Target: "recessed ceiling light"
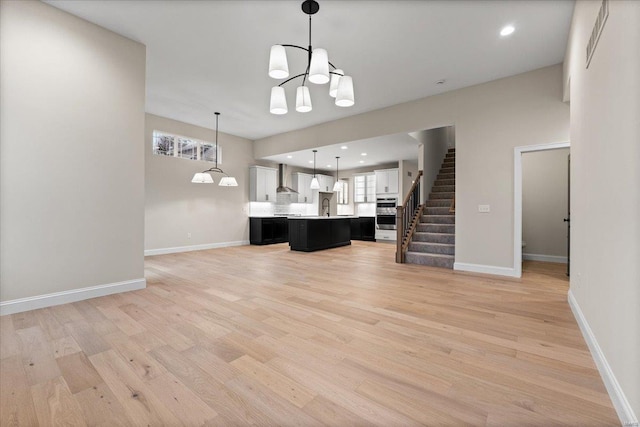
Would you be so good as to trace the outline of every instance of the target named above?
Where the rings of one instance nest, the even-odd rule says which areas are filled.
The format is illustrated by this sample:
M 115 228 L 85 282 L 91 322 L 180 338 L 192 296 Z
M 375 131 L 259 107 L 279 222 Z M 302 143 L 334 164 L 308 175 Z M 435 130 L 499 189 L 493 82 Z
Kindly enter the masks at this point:
M 367 156 L 367 153 L 363 152 L 362 154 L 361 152 L 361 156 Z
M 287 155 L 288 160 L 289 159 L 293 158 L 293 156 L 291 155 Z
M 503 27 L 500 32 L 500 35 L 504 37 L 505 36 L 507 36 L 511 34 L 515 31 L 515 29 L 512 25 L 508 25 L 504 27 Z
M 327 165 L 328 168 L 332 167 L 330 166 L 332 165 Z
M 313 164 L 313 160 L 309 160 L 308 163 Z
M 341 146 L 341 149 L 344 150 L 345 150 L 349 148 L 346 146 Z
M 359 163 L 362 163 L 360 164 L 364 163 L 364 160 L 360 160 Z

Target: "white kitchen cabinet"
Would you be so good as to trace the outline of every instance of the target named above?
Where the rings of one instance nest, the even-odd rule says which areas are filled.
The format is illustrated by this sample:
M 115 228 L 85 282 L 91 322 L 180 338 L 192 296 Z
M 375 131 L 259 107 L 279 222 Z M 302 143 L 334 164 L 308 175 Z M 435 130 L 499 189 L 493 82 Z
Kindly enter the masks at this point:
M 376 182 L 376 194 L 399 194 L 399 174 L 398 169 L 387 169 L 383 170 L 375 170 Z
M 291 173 L 292 181 L 292 188 L 298 192 L 297 199 L 298 203 L 313 203 L 313 195 L 312 191 L 310 187 L 312 178 L 312 174 L 301 173 Z
M 320 186 L 319 191 L 322 192 L 333 192 L 333 187 L 335 182 L 334 177 L 326 175 L 318 174 L 315 175 L 317 176 Z
M 376 175 L 372 173 L 366 174 L 358 174 L 354 175 L 354 203 L 375 203 L 376 199 Z
M 276 202 L 277 174 L 277 169 L 258 166 L 250 166 L 250 192 L 249 197 L 250 201 L 265 202 Z

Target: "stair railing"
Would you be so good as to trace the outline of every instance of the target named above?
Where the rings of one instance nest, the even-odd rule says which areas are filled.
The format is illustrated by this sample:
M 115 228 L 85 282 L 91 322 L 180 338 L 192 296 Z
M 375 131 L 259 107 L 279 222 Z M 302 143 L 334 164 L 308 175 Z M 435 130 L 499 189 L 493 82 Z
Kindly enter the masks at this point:
M 396 219 L 397 229 L 397 234 L 396 263 L 405 263 L 405 253 L 412 236 L 416 228 L 423 207 L 420 203 L 420 181 L 424 171 L 420 170 L 415 179 L 411 188 L 405 198 L 402 205 L 397 207 Z

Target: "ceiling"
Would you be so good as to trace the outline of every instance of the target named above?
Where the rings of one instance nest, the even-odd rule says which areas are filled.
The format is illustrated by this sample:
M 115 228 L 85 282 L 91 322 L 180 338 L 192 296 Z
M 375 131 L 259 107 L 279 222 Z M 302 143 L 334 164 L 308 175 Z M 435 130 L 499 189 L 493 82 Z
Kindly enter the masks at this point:
M 318 170 L 335 172 L 336 166 L 336 156 L 340 156 L 339 163 L 339 170 L 344 170 L 378 166 L 392 161 L 407 160 L 418 163 L 418 141 L 407 134 L 403 133 L 360 140 L 347 143 L 325 146 L 318 148 L 316 166 Z M 268 160 L 304 168 L 313 168 L 313 153 L 311 149 L 271 156 L 264 158 Z
M 300 9 L 301 1 L 257 1 L 45 0 L 49 4 L 147 45 L 146 112 L 210 128 L 215 126 L 213 111 L 221 111 L 220 130 L 253 140 L 516 74 L 562 62 L 566 45 L 574 1 L 454 1 L 400 1 L 320 0 L 320 10 L 313 18 L 313 46 L 327 48 L 330 61 L 353 77 L 356 105 L 348 108 L 335 107 L 326 85 L 311 85 L 313 112 L 295 113 L 295 81 L 286 85 L 289 113 L 283 116 L 269 114 L 270 88 L 280 82 L 267 77 L 270 46 L 279 42 L 307 46 L 308 18 Z M 291 75 L 301 73 L 306 61 L 303 51 L 287 51 Z M 498 33 L 508 23 L 517 29 L 510 37 L 500 37 Z M 446 79 L 445 84 L 435 84 L 440 79 Z

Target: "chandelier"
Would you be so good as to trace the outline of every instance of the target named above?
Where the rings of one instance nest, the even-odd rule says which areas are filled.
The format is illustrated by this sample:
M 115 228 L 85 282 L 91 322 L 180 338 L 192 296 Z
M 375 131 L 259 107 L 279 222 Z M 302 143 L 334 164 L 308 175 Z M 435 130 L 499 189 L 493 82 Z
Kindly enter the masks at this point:
M 235 178 L 226 174 L 222 169 L 218 167 L 218 157 L 219 153 L 218 148 L 218 121 L 220 113 L 215 111 L 216 122 L 215 145 L 215 166 L 209 169 L 199 173 L 195 173 L 192 179 L 191 183 L 197 183 L 212 184 L 215 183 L 210 173 L 211 172 L 224 174 L 219 183 L 219 186 L 239 186 Z
M 321 48 L 312 49 L 311 38 L 311 16 L 319 11 L 319 4 L 313 0 L 305 0 L 301 7 L 303 12 L 309 16 L 309 43 L 308 48 L 290 44 L 279 44 L 271 47 L 269 63 L 269 76 L 275 79 L 287 79 L 271 89 L 270 112 L 278 115 L 287 114 L 288 108 L 283 85 L 295 79 L 302 78 L 302 84 L 296 89 L 296 111 L 305 113 L 312 110 L 312 104 L 309 89 L 306 85 L 307 81 L 316 84 L 325 84 L 329 82 L 329 95 L 335 98 L 335 105 L 342 107 L 349 107 L 354 105 L 354 93 L 352 77 L 345 75 L 343 70 L 336 68 L 328 59 L 328 54 L 326 50 Z M 299 49 L 307 52 L 308 60 L 306 70 L 290 78 L 286 51 L 287 47 Z

